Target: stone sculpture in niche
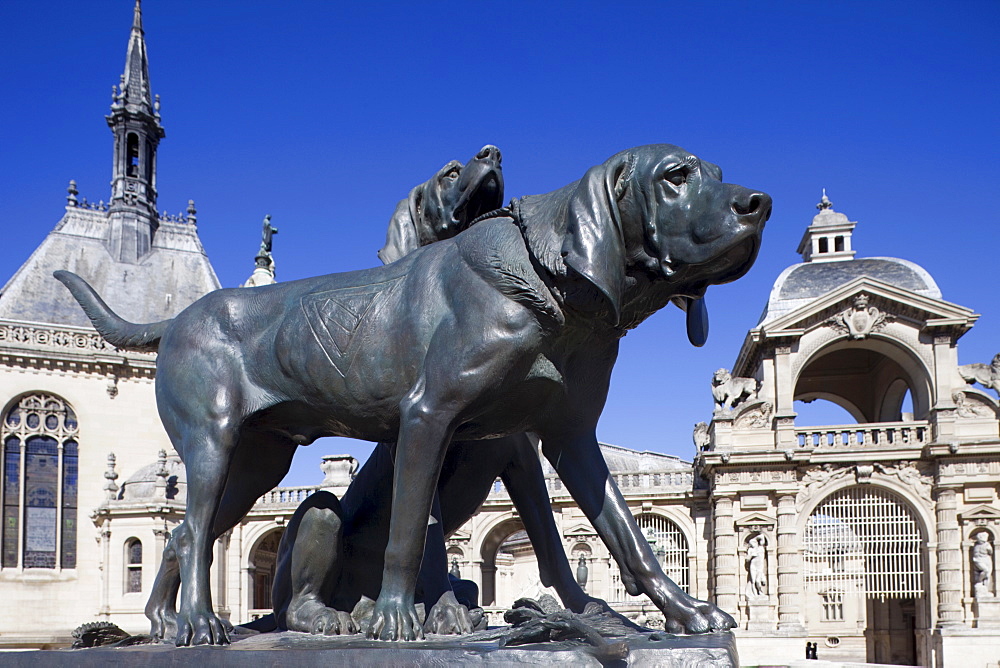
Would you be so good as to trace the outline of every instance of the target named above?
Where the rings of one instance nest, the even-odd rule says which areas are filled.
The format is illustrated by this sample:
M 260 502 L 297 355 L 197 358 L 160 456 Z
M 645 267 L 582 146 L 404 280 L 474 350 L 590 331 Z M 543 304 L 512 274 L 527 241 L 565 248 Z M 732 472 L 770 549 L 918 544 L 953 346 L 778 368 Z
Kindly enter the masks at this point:
M 757 380 L 752 378 L 733 377 L 728 369 L 720 368 L 714 374 L 712 392 L 717 408 L 727 412 L 744 401 L 754 401 L 757 397 Z
M 964 365 L 960 365 L 958 368 L 959 375 L 969 384 L 978 383 L 984 387 L 995 390 L 1000 396 L 1000 353 L 997 353 L 989 365 L 982 363 L 975 363 Z
M 381 589 L 367 633 L 388 640 L 423 637 L 413 600 L 438 475 L 451 437 L 471 441 L 528 431 L 539 434 L 544 453 L 622 568 L 623 582 L 630 594 L 646 593 L 675 627 L 692 633 L 734 627 L 733 618 L 708 603 L 692 599 L 664 575 L 608 471 L 597 442 L 596 429 L 621 335 L 672 300 L 696 315 L 705 311 L 692 307 L 709 286 L 740 278 L 753 264 L 771 205 L 768 195 L 721 182 L 721 170 L 675 146 L 652 145 L 621 152 L 590 171 L 580 181 L 550 194 L 517 199 L 506 212 L 482 221 L 452 239 L 426 246 L 385 267 L 301 280 L 249 290 L 219 290 L 204 297 L 171 320 L 137 326 L 117 318 L 81 278 L 57 271 L 107 341 L 120 348 L 158 350 L 157 405 L 168 434 L 188 468 L 188 505 L 185 520 L 170 538 L 183 581 L 177 644 L 219 644 L 228 641 L 225 627 L 212 610 L 209 576 L 212 540 L 238 522 L 258 497 L 283 477 L 296 446 L 330 434 L 397 443 L 390 526 Z
M 747 550 L 745 559 L 748 573 L 748 578 L 746 588 L 746 594 L 748 598 L 767 596 L 766 547 L 766 538 L 759 534 L 749 539 L 747 546 Z
M 992 596 L 994 563 L 994 552 L 993 547 L 989 541 L 990 536 L 987 532 L 981 531 L 975 535 L 975 542 L 971 549 L 971 559 L 973 582 L 973 592 L 976 597 Z

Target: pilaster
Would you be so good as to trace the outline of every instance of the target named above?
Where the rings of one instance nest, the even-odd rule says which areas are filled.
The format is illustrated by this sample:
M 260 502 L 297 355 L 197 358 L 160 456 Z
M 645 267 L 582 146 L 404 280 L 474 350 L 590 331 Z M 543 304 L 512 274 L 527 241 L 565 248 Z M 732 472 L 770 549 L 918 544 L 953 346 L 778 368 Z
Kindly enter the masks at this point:
M 795 494 L 781 494 L 778 499 L 777 516 L 777 532 L 778 620 L 779 630 L 796 631 L 803 629 L 799 603 L 801 596 L 801 569 L 798 540 Z
M 957 490 L 954 486 L 938 487 L 936 503 L 937 541 L 937 589 L 938 595 L 937 626 L 942 627 L 963 625 L 963 613 L 961 601 L 962 587 L 962 560 L 961 539 L 957 514 Z
M 714 530 L 715 604 L 724 611 L 736 612 L 738 605 L 739 573 L 736 535 L 733 514 L 733 506 L 734 494 L 730 493 L 716 494 L 713 521 Z

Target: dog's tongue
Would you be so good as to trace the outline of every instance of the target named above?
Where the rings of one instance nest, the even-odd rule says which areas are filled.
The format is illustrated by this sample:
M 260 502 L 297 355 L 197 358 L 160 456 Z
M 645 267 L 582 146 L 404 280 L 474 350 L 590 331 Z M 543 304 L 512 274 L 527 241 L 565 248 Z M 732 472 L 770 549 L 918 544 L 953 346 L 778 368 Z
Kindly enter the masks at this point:
M 708 313 L 704 297 L 696 299 L 687 298 L 686 319 L 686 326 L 688 338 L 692 345 L 699 347 L 703 346 L 707 341 L 709 329 Z

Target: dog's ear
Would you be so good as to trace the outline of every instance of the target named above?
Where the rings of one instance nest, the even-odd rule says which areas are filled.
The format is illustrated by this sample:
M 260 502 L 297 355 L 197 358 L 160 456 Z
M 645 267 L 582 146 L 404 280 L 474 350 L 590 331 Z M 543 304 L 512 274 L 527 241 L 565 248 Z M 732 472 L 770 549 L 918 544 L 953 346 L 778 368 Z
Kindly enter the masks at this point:
M 631 182 L 635 164 L 635 157 L 627 152 L 614 157 L 604 164 L 591 168 L 580 182 L 570 200 L 567 215 L 567 232 L 562 248 L 565 263 L 595 286 L 608 301 L 609 311 L 608 318 L 612 325 L 618 325 L 625 282 L 625 244 L 621 227 L 619 204 Z
M 423 184 L 412 189 L 407 199 L 399 201 L 390 221 L 386 236 L 386 245 L 378 252 L 378 256 L 385 265 L 395 261 L 417 249 L 420 244 L 416 226 L 419 214 L 420 201 L 423 196 Z

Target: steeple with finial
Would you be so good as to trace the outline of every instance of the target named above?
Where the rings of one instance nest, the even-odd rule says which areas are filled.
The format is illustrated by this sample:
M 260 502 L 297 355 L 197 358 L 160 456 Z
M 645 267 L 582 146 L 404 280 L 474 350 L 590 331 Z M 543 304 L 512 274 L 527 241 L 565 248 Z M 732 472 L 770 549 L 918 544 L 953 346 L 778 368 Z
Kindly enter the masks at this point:
M 134 264 L 148 253 L 159 222 L 156 207 L 156 154 L 159 142 L 166 134 L 160 122 L 159 96 L 153 97 L 150 89 L 147 54 L 142 23 L 141 0 L 136 0 L 124 71 L 119 86 L 113 88 L 111 112 L 106 118 L 114 136 L 114 158 L 111 201 L 108 215 L 112 229 L 109 238 L 110 249 L 116 260 Z
M 833 204 L 827 195 L 825 188 L 823 188 L 821 201 L 815 206 L 819 211 L 805 232 L 796 251 L 802 255 L 803 262 L 828 262 L 852 260 L 855 254 L 851 242 L 852 233 L 857 221 L 849 221 L 846 215 L 834 211 Z

